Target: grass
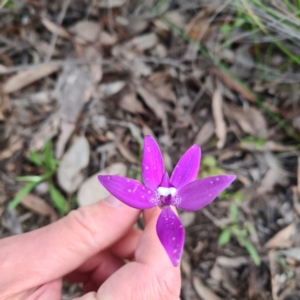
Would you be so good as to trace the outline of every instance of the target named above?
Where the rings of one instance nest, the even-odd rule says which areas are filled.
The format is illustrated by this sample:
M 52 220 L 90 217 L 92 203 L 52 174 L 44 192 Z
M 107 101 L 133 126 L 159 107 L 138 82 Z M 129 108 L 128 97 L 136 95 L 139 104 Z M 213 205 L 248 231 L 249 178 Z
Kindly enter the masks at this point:
M 199 52 L 206 57 L 211 60 L 211 62 L 215 64 L 215 66 L 225 74 L 230 77 L 232 81 L 247 93 L 259 107 L 277 123 L 285 132 L 299 144 L 300 144 L 300 137 L 291 126 L 290 126 L 277 114 L 270 109 L 259 96 L 252 92 L 246 83 L 240 79 L 224 64 L 215 57 L 208 49 L 201 45 L 196 41 L 191 39 L 184 31 L 175 24 L 168 19 L 164 17 L 161 18 L 169 28 L 182 38 L 189 43 L 194 45 Z M 251 21 L 252 28 L 260 30 L 264 35 L 270 36 L 273 45 L 280 49 L 285 55 L 286 53 L 288 59 L 295 63 L 300 65 L 300 58 L 297 57 L 271 35 L 264 24 L 262 22 L 253 12 L 254 11 L 249 8 L 249 4 L 245 4 L 247 7 L 239 5 L 237 9 L 239 8 L 239 20 L 234 22 L 232 28 L 243 26 Z M 260 0 L 253 0 L 248 2 L 251 3 L 258 2 L 260 5 Z M 230 27 L 225 27 L 225 30 L 230 30 Z M 243 1 L 238 1 L 240 4 L 245 2 Z M 235 4 L 237 1 L 234 1 Z M 223 29 L 224 32 L 224 26 Z
M 46 143 L 42 153 L 34 152 L 29 153 L 29 159 L 31 163 L 35 165 L 39 169 L 41 169 L 43 173 L 40 175 L 29 175 L 25 176 L 17 177 L 17 180 L 21 182 L 28 182 L 16 195 L 10 202 L 7 209 L 12 209 L 16 207 L 22 200 L 25 196 L 31 192 L 37 185 L 45 181 L 48 183 L 50 197 L 54 205 L 61 214 L 65 214 L 68 210 L 68 204 L 65 198 L 55 186 L 53 183 L 53 177 L 56 173 L 59 163 L 55 158 L 52 149 L 52 144 L 49 139 Z

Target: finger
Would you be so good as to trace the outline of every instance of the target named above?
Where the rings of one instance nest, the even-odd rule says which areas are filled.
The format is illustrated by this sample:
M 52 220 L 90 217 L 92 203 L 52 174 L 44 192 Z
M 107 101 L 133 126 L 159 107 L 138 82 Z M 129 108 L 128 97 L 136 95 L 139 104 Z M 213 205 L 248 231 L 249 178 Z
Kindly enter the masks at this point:
M 138 243 L 134 262 L 130 262 L 120 269 L 106 281 L 101 286 L 97 293 L 97 299 L 136 299 L 159 300 L 179 300 L 180 290 L 181 284 L 180 271 L 179 267 L 174 267 L 159 240 L 156 233 L 156 223 L 160 212 L 160 208 L 154 208 L 144 212 L 145 225 L 145 229 Z
M 26 297 L 27 300 L 34 300 L 38 299 L 41 300 L 45 299 L 57 300 L 61 299 L 62 281 L 60 280 L 55 280 L 50 282 L 49 282 L 41 286 L 33 292 L 30 296 Z
M 152 208 L 154 209 L 149 209 L 143 212 L 143 216 L 145 224 L 145 229 L 137 248 L 135 255 L 136 261 L 149 265 L 149 264 L 158 268 L 161 269 L 165 267 L 169 268 L 172 264 L 168 256 L 157 235 L 156 226 L 157 220 L 161 211 L 159 208 Z
M 101 200 L 99 203 L 73 211 L 66 217 L 52 224 L 32 232 L 17 236 L 7 238 L 0 241 L 0 261 L 4 262 L 0 267 L 0 273 L 7 275 L 0 278 L 1 290 L 5 296 L 5 292 L 16 292 L 57 279 L 77 268 L 85 261 L 100 251 L 109 247 L 126 234 L 136 221 L 139 215 L 139 211 L 121 204 L 117 207 L 110 205 Z M 110 201 L 114 201 L 115 197 L 109 196 Z M 17 268 L 18 272 L 14 272 Z
M 137 228 L 132 228 L 123 238 L 115 243 L 110 249 L 112 253 L 121 258 L 126 259 L 132 260 L 139 240 L 140 240 L 143 231 Z
M 104 251 L 94 256 L 88 260 L 75 271 L 65 276 L 64 278 L 72 282 L 80 283 L 84 283 L 90 281 L 92 281 L 99 285 L 98 287 L 110 276 L 121 267 L 124 265 L 123 261 L 117 257 L 113 254 L 107 251 Z

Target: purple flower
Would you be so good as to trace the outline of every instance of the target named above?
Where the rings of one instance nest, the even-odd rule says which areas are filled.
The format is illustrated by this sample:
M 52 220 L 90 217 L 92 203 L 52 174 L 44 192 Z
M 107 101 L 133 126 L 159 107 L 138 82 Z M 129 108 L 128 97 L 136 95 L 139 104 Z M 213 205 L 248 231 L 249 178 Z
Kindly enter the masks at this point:
M 198 174 L 200 163 L 201 151 L 199 145 L 194 145 L 186 151 L 177 164 L 172 174 L 170 180 L 167 171 L 165 173 L 162 155 L 158 145 L 152 136 L 145 136 L 142 161 L 142 174 L 144 185 L 135 180 L 119 176 L 106 175 L 97 177 L 102 185 L 115 197 L 126 204 L 134 208 L 141 209 L 148 209 L 159 205 L 162 209 L 156 225 L 157 234 L 170 259 L 175 267 L 179 264 L 182 253 L 184 241 L 184 229 L 180 220 L 171 208 L 171 205 L 184 210 L 193 211 L 200 209 L 211 202 L 226 188 L 233 182 L 236 176 L 232 175 L 223 175 L 210 177 L 199 180 L 195 180 Z

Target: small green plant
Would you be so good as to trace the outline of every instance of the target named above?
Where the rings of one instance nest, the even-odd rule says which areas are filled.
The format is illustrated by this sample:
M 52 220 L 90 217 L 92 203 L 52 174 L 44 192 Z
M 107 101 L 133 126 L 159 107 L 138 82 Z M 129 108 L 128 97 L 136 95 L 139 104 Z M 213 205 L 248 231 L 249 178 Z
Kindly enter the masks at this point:
M 15 8 L 15 4 L 14 1 L 10 0 L 0 0 L 0 10 L 1 8 L 5 8 L 14 9 Z
M 226 199 L 233 198 L 233 202 L 230 204 L 229 213 L 231 221 L 231 224 L 223 226 L 221 233 L 218 240 L 218 245 L 222 246 L 226 245 L 234 236 L 242 246 L 247 250 L 249 254 L 256 266 L 260 266 L 261 263 L 260 258 L 255 248 L 252 244 L 248 239 L 250 234 L 255 230 L 249 222 L 245 222 L 242 226 L 238 224 L 239 218 L 239 211 L 238 207 L 239 203 L 243 200 L 244 196 L 239 192 L 233 194 L 225 193 L 224 192 L 219 196 Z
M 266 143 L 266 138 L 264 137 L 256 138 L 252 136 L 249 136 L 241 140 L 240 145 L 242 147 L 243 147 L 250 143 L 255 145 L 255 147 L 257 150 L 264 146 Z
M 223 169 L 219 168 L 217 165 L 217 161 L 215 157 L 211 156 L 205 156 L 202 160 L 200 174 L 202 178 L 216 175 L 221 175 L 225 173 Z
M 17 180 L 27 182 L 27 183 L 16 195 L 11 201 L 8 206 L 8 210 L 14 208 L 21 202 L 22 198 L 31 192 L 36 186 L 42 182 L 46 181 L 49 186 L 49 193 L 53 203 L 60 213 L 64 214 L 68 211 L 68 207 L 66 199 L 54 185 L 52 179 L 57 170 L 59 163 L 59 161 L 55 159 L 54 154 L 52 150 L 52 143 L 50 139 L 46 143 L 42 153 L 36 152 L 29 152 L 29 159 L 32 163 L 44 171 L 41 175 L 33 175 L 17 177 Z

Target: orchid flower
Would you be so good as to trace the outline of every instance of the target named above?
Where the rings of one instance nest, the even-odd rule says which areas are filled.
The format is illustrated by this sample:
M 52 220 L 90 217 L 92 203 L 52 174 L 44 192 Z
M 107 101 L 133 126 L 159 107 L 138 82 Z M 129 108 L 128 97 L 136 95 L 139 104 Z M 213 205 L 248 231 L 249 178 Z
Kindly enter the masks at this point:
M 189 211 L 195 211 L 200 209 L 212 202 L 219 194 L 233 182 L 236 176 L 232 175 L 222 175 L 196 180 L 199 170 L 200 164 L 201 150 L 198 145 L 194 145 L 188 149 L 178 162 L 169 180 L 169 174 L 164 170 L 164 165 L 162 155 L 158 145 L 152 136 L 145 136 L 142 160 L 142 176 L 144 185 L 137 181 L 132 179 L 119 176 L 107 175 L 97 176 L 100 182 L 111 194 L 124 203 L 134 208 L 145 210 L 159 205 L 162 209 L 157 221 L 156 229 L 159 240 L 165 249 L 173 265 L 177 266 L 180 261 L 183 249 L 184 239 L 184 229 L 182 224 L 176 213 L 170 208 L 172 206 Z

